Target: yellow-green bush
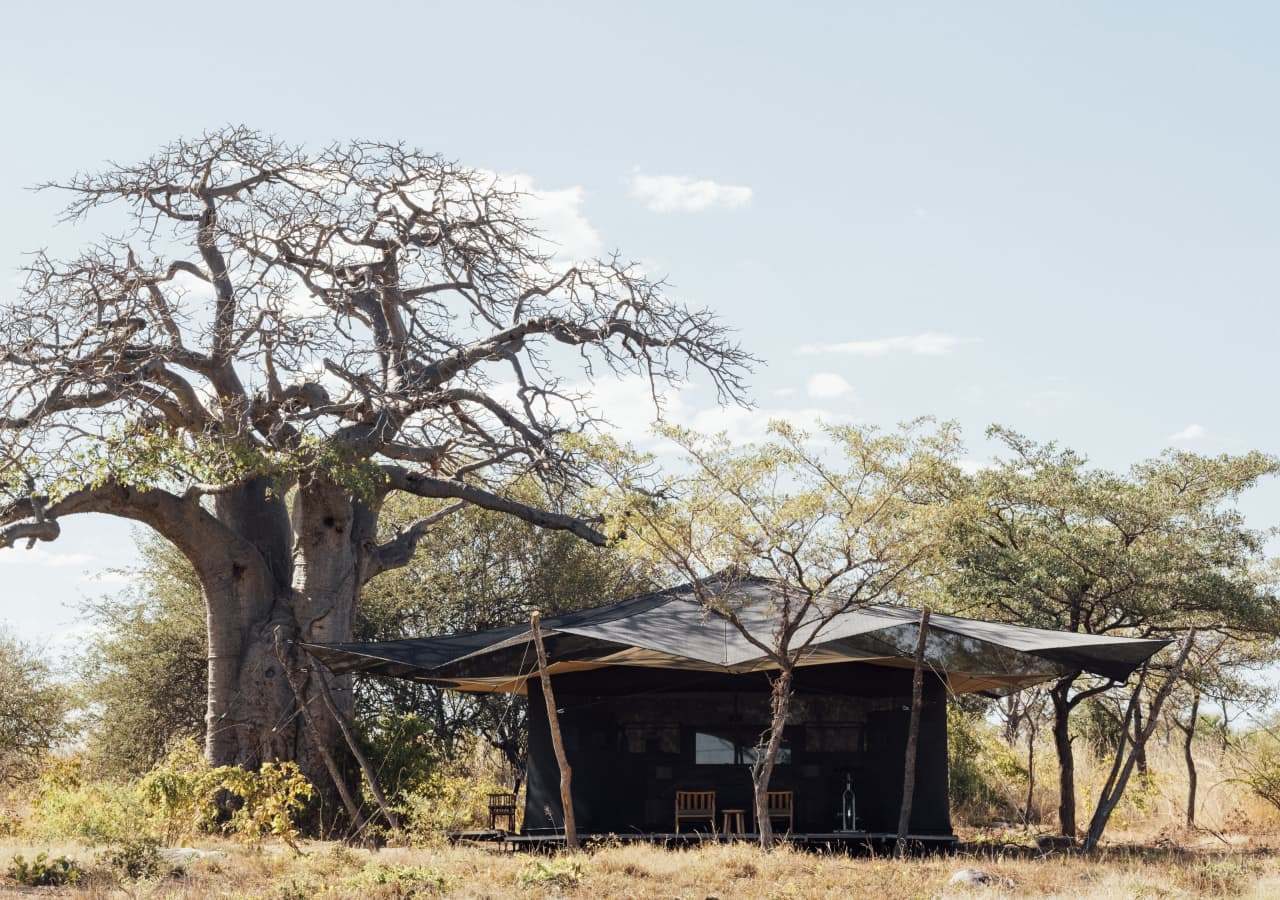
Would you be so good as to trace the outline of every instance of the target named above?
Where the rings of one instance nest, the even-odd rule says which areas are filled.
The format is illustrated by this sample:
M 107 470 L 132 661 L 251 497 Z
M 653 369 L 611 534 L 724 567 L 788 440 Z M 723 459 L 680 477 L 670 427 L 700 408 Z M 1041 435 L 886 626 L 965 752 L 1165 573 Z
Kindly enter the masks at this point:
M 178 744 L 166 757 L 142 778 L 130 781 L 94 781 L 85 777 L 83 764 L 75 758 L 50 764 L 37 783 L 24 828 L 30 836 L 48 839 L 79 839 L 96 844 L 120 844 L 146 837 L 166 844 L 201 833 L 226 833 L 254 842 L 268 835 L 293 843 L 297 836 L 295 819 L 311 796 L 312 787 L 294 763 L 266 763 L 257 772 L 230 766 L 214 767 L 205 762 L 193 740 Z
M 94 780 L 87 777 L 81 759 L 51 760 L 34 784 L 29 811 L 21 828 L 28 836 L 41 840 L 79 839 L 92 844 L 117 843 L 147 832 L 147 814 L 136 784 Z
M 1000 738 L 993 726 L 978 715 L 953 707 L 948 710 L 948 732 L 950 763 L 950 794 L 952 807 L 957 819 L 971 823 L 988 821 L 994 818 L 1019 819 L 1027 780 L 1027 769 L 1011 747 Z
M 510 786 L 501 782 L 502 762 L 496 751 L 482 741 L 473 738 L 460 744 L 459 751 L 451 760 L 438 762 L 411 790 L 403 792 L 397 805 L 410 841 L 420 844 L 434 843 L 442 838 L 445 832 L 488 827 L 488 794 L 511 791 Z

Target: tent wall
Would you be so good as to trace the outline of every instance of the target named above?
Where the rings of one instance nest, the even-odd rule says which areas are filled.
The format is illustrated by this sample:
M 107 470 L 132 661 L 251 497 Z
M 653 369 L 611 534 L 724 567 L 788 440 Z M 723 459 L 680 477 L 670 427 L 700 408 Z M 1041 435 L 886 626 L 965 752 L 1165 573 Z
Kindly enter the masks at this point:
M 734 675 L 616 666 L 610 669 L 556 676 L 553 683 L 568 757 L 573 769 L 574 804 L 579 829 L 584 833 L 672 832 L 676 790 L 716 790 L 718 808 L 752 808 L 749 767 L 741 762 L 707 763 L 716 754 L 725 759 L 732 741 L 745 751 L 768 723 L 768 680 L 763 674 Z M 786 732 L 791 760 L 775 769 L 770 788 L 795 791 L 795 831 L 816 833 L 835 831 L 847 775 L 853 776 L 860 830 L 895 831 L 900 798 L 910 698 L 911 671 L 852 663 L 798 669 L 792 713 Z M 940 680 L 927 678 L 911 829 L 916 834 L 950 834 L 945 694 Z M 529 760 L 524 828 L 526 833 L 558 831 L 562 823 L 558 769 L 552 750 L 544 703 L 536 679 L 529 683 Z M 701 765 L 698 757 L 699 732 L 705 736 Z

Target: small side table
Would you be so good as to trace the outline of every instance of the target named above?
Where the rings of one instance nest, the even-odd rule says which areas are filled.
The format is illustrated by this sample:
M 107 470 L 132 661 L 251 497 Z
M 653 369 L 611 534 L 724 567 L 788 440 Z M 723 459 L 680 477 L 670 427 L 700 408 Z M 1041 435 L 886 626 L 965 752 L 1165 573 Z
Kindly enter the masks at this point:
M 723 809 L 723 826 L 722 831 L 725 835 L 740 834 L 746 834 L 745 819 L 745 810 L 741 809 Z

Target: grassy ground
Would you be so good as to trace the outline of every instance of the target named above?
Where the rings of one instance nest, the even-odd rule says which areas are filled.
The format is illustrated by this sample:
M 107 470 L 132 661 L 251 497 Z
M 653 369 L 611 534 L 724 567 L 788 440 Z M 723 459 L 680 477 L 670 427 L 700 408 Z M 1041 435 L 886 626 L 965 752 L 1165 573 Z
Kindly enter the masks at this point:
M 122 877 L 98 851 L 74 845 L 36 847 L 9 843 L 0 847 L 0 861 L 19 853 L 29 858 L 41 850 L 73 857 L 86 871 L 84 879 L 74 888 L 21 888 L 8 879 L 2 889 L 8 895 L 207 898 L 220 897 L 310 898 L 315 897 L 486 897 L 769 898 L 1030 896 L 1045 897 L 1105 897 L 1280 896 L 1280 851 L 1252 840 L 1197 836 L 1135 850 L 1117 844 L 1096 857 L 1062 855 L 1040 858 L 1013 848 L 904 861 L 823 856 L 785 850 L 766 854 L 746 845 L 712 846 L 690 851 L 670 851 L 649 847 L 608 847 L 577 856 L 533 857 L 465 847 L 410 849 L 354 850 L 332 844 L 304 843 L 301 857 L 285 846 L 268 845 L 257 850 L 220 841 L 200 845 L 225 855 L 186 863 L 182 872 L 134 881 Z M 982 887 L 959 887 L 948 884 L 954 872 L 964 868 L 979 869 L 993 877 L 995 883 Z

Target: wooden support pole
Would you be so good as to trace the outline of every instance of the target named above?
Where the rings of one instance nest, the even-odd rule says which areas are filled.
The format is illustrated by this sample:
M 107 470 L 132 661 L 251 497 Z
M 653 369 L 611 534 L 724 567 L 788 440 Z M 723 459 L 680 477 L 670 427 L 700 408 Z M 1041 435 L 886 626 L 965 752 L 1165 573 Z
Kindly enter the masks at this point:
M 362 772 L 378 807 L 393 830 L 399 831 L 401 827 L 398 815 L 391 806 L 381 788 L 375 770 L 361 748 L 346 719 L 337 708 L 331 696 L 328 684 L 312 658 L 312 666 L 321 699 L 327 710 L 338 726 Z
M 902 800 L 899 814 L 895 855 L 900 857 L 905 855 L 916 779 L 916 769 L 921 711 L 923 703 L 923 664 L 929 624 L 930 612 L 926 608 L 921 615 L 917 645 L 915 650 L 912 689 L 912 701 L 906 747 Z
M 304 726 L 309 730 L 325 765 L 335 785 L 343 804 L 352 820 L 352 830 L 359 830 L 363 825 L 359 807 L 351 793 L 338 765 L 321 739 L 320 733 L 305 697 L 302 683 L 288 659 L 284 646 L 280 628 L 277 626 L 274 632 L 275 653 L 295 697 Z
M 534 611 L 531 617 L 531 630 L 538 657 L 540 686 L 545 703 L 552 743 L 560 773 L 560 790 L 566 847 L 571 850 L 579 849 L 571 790 L 572 772 L 563 744 L 555 700 L 548 669 L 548 662 L 540 628 L 540 612 Z

